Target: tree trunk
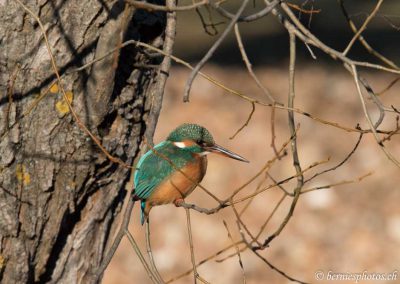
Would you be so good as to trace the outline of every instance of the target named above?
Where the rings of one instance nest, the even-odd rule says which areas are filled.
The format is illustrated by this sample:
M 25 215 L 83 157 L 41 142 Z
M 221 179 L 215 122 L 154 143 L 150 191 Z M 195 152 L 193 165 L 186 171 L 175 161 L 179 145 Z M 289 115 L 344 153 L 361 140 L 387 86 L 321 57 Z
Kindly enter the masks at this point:
M 127 40 L 136 39 L 170 52 L 175 31 L 173 14 L 138 10 L 122 1 L 87 1 L 67 0 L 47 1 L 24 0 L 25 8 L 17 0 L 0 0 L 0 258 L 0 283 L 93 283 L 91 276 L 99 266 L 112 242 L 112 237 L 117 228 L 123 201 L 127 193 L 125 188 L 131 176 L 131 169 L 111 162 L 77 122 L 64 100 L 60 84 L 65 90 L 80 121 L 95 135 L 110 154 L 131 166 L 138 154 L 144 136 L 152 137 L 161 106 L 162 94 L 170 63 L 169 59 L 130 45 L 79 71 L 74 69 L 100 57 Z M 49 44 L 62 80 L 47 91 L 56 80 L 50 57 L 41 28 L 30 12 L 38 15 L 47 35 Z

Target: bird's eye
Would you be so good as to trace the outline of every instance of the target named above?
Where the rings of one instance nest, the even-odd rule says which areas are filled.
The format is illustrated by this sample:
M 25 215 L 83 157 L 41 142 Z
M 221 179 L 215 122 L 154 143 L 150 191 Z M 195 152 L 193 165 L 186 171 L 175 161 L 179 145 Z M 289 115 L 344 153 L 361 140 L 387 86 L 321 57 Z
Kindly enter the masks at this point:
M 199 140 L 198 142 L 197 140 L 197 144 L 202 147 L 206 146 L 207 145 L 203 140 Z

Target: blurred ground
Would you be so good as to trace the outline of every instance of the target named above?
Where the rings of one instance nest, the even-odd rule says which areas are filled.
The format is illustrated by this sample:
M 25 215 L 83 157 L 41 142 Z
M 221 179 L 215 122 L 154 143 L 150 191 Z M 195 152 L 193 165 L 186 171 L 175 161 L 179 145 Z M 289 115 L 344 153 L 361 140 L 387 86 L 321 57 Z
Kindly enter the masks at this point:
M 301 197 L 292 219 L 279 237 L 272 242 L 270 247 L 261 252 L 270 262 L 296 279 L 314 283 L 355 283 L 343 281 L 317 281 L 314 276 L 317 271 L 341 273 L 389 273 L 400 270 L 400 206 L 400 178 L 399 169 L 389 162 L 370 134 L 366 135 L 354 156 L 342 167 L 307 184 L 306 188 L 354 179 L 373 170 L 374 174 L 362 181 L 306 194 Z M 228 139 L 246 120 L 252 106 L 240 99 L 224 92 L 203 79 L 198 78 L 192 89 L 190 103 L 182 104 L 182 90 L 189 71 L 175 66 L 171 72 L 166 90 L 164 102 L 154 142 L 160 142 L 175 127 L 184 122 L 194 122 L 206 126 L 213 134 L 218 143 L 248 158 L 252 163 L 247 164 L 217 156 L 209 156 L 208 172 L 202 184 L 222 199 L 256 173 L 274 155 L 271 148 L 270 109 L 258 106 L 248 126 L 233 140 Z M 355 87 L 349 75 L 342 70 L 330 67 L 299 64 L 296 72 L 296 107 L 322 118 L 354 128 L 358 122 L 362 127 L 366 125 Z M 167 280 L 191 268 L 185 213 L 183 209 L 168 205 L 153 209 L 151 216 L 151 233 L 154 256 L 162 276 Z M 356 143 L 358 136 L 314 121 L 307 117 L 296 114 L 296 120 L 301 126 L 298 134 L 299 154 L 303 168 L 315 162 L 331 158 L 329 162 L 307 173 L 306 177 L 337 164 L 349 153 Z M 226 220 L 236 241 L 239 237 L 232 209 L 226 208 L 217 214 L 209 216 L 193 212 L 192 219 L 195 252 L 197 262 L 232 244 L 221 221 Z M 105 274 L 103 283 L 109 284 L 138 283 L 150 283 L 143 267 L 128 242 L 124 239 Z M 232 88 L 239 90 L 248 95 L 266 101 L 243 68 L 210 66 L 204 70 Z M 221 263 L 211 260 L 198 269 L 201 276 L 211 283 L 242 283 L 242 274 L 236 256 Z M 251 231 L 256 232 L 273 209 L 282 193 L 279 189 L 271 189 L 256 198 L 243 218 Z M 289 281 L 271 269 L 251 252 L 244 252 L 242 256 L 247 283 L 289 283 Z M 261 80 L 279 100 L 285 102 L 288 90 L 287 63 L 281 67 L 267 68 L 255 70 Z M 276 143 L 278 148 L 288 137 L 287 112 L 276 110 Z M 270 172 L 278 181 L 294 174 L 290 155 L 273 165 Z M 139 225 L 139 211 L 136 205 L 131 221 L 130 230 L 144 250 L 144 228 Z M 395 76 L 372 73 L 365 73 L 375 91 L 381 91 Z M 274 231 L 288 210 L 289 200 L 286 200 L 267 227 L 262 240 Z M 217 204 L 198 188 L 186 201 L 210 208 Z M 399 86 L 395 86 L 382 97 L 383 103 L 400 107 Z M 396 157 L 400 159 L 400 146 L 396 135 L 386 144 Z M 395 118 L 388 115 L 381 129 L 394 128 Z M 190 275 L 173 283 L 192 283 L 194 278 Z M 257 181 L 246 188 L 245 193 L 253 192 L 257 185 Z M 293 190 L 294 182 L 284 185 L 288 191 Z M 400 283 L 400 274 L 395 281 L 379 283 Z M 379 114 L 375 111 L 371 111 L 375 119 Z M 227 253 L 215 258 L 219 260 Z M 372 281 L 358 283 L 377 283 Z

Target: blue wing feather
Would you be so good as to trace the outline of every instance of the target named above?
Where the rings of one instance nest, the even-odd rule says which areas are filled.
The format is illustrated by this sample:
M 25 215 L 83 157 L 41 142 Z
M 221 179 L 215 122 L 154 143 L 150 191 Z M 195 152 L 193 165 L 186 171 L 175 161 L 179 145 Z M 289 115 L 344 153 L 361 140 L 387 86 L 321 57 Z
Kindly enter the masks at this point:
M 171 166 L 171 161 L 175 166 L 177 168 L 181 168 L 189 161 L 193 159 L 193 157 L 191 153 L 175 146 L 169 141 L 164 141 L 155 146 L 154 150 L 162 155 L 158 155 L 151 150 L 141 157 L 137 165 L 134 175 L 135 195 L 142 199 L 147 199 L 154 191 L 160 183 L 175 171 L 175 168 Z
M 139 161 L 137 165 L 136 170 L 134 174 L 135 193 L 139 198 L 144 199 L 148 198 L 162 179 L 156 175 L 152 175 L 156 169 L 157 165 L 161 162 L 157 160 L 161 158 L 154 154 L 152 149 L 144 154 Z M 164 141 L 153 148 L 157 151 L 168 142 Z
M 154 150 L 160 154 L 154 153 L 152 149 L 142 156 L 137 164 L 134 175 L 135 195 L 141 199 L 141 223 L 143 224 L 145 220 L 144 209 L 145 209 L 146 201 L 162 182 L 176 170 L 171 164 L 171 161 L 176 168 L 182 168 L 188 162 L 194 158 L 191 153 L 175 146 L 169 141 L 164 141 L 155 146 Z

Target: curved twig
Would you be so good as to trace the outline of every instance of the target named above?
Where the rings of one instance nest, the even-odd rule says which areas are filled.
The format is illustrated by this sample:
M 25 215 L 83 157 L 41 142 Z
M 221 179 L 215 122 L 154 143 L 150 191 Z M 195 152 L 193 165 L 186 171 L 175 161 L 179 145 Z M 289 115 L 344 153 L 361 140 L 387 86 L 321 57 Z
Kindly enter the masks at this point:
M 269 14 L 276 5 L 279 4 L 280 0 L 275 0 L 270 3 L 262 10 L 258 12 L 251 15 L 246 16 L 242 16 L 238 18 L 237 22 L 251 22 L 259 19 Z M 229 12 L 218 4 L 211 2 L 210 1 L 210 5 L 224 17 L 227 18 L 232 19 L 236 16 L 235 15 Z
M 189 95 L 191 87 L 195 78 L 200 70 L 212 56 L 216 50 L 232 29 L 235 24 L 242 13 L 244 9 L 247 5 L 249 1 L 250 0 L 243 0 L 242 4 L 233 18 L 224 31 L 218 39 L 212 46 L 201 60 L 195 67 L 192 71 L 185 85 L 183 99 L 184 103 L 189 101 Z

